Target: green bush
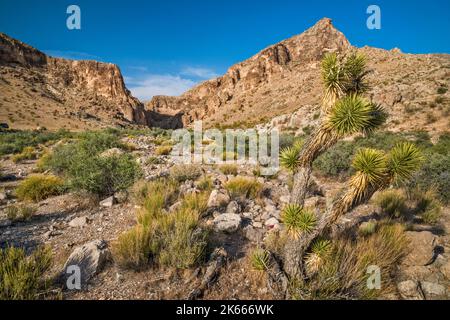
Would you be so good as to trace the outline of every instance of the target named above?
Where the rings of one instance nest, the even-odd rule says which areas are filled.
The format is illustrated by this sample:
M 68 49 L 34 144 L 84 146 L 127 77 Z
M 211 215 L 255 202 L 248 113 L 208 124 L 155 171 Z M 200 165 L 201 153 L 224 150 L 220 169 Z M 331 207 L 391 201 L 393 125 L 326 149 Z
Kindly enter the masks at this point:
M 159 156 L 164 155 L 168 155 L 170 154 L 172 150 L 172 146 L 160 146 L 155 150 L 155 154 Z
M 68 186 L 75 190 L 84 190 L 102 196 L 110 195 L 118 191 L 124 190 L 131 186 L 141 175 L 141 171 L 140 167 L 132 156 L 128 154 L 124 154 L 105 156 L 99 155 L 106 150 L 122 146 L 119 142 L 117 136 L 107 132 L 91 132 L 81 135 L 79 141 L 59 146 L 46 159 L 41 167 L 50 169 L 55 173 L 61 175 L 66 178 Z
M 132 156 L 124 154 L 107 157 L 87 157 L 72 164 L 67 173 L 69 186 L 76 190 L 83 190 L 103 196 L 111 195 L 118 191 L 125 190 L 133 184 L 141 175 L 140 167 Z
M 413 176 L 408 185 L 409 188 L 419 188 L 423 190 L 435 189 L 442 201 L 446 204 L 450 202 L 450 172 L 449 168 L 450 158 L 450 154 L 445 155 L 438 153 L 433 153 L 431 154 L 426 154 L 426 160 L 419 171 Z
M 375 202 L 382 210 L 385 213 L 392 217 L 396 217 L 397 218 L 403 216 L 407 212 L 406 201 L 406 197 L 402 191 L 393 189 L 394 190 L 386 190 L 379 193 L 375 198 Z
M 64 191 L 64 184 L 63 180 L 58 177 L 50 175 L 36 174 L 28 177 L 23 181 L 20 184 L 16 190 L 17 197 L 21 200 L 28 200 L 32 201 L 37 202 L 44 200 L 51 196 L 58 195 Z
M 47 248 L 37 248 L 31 255 L 27 256 L 24 249 L 11 247 L 4 249 L 0 249 L 0 300 L 29 300 L 36 299 L 40 289 L 46 284 L 43 282 L 44 274 L 49 268 L 51 264 L 51 251 Z
M 35 147 L 41 144 L 45 144 L 51 142 L 55 142 L 64 138 L 68 138 L 73 136 L 74 134 L 64 130 L 60 130 L 56 132 L 40 131 L 16 131 L 10 130 L 6 132 L 0 132 L 0 155 L 13 154 L 22 152 L 25 147 Z

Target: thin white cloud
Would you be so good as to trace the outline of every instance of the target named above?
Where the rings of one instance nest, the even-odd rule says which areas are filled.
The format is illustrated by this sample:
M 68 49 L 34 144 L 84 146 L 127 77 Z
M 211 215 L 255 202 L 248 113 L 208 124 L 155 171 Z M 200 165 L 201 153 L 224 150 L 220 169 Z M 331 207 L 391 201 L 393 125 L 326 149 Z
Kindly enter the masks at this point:
M 133 78 L 127 78 L 127 83 L 132 94 L 138 98 L 142 101 L 150 100 L 153 96 L 160 95 L 176 96 L 180 95 L 198 83 L 190 79 L 183 78 L 177 75 L 165 75 L 151 74 L 147 75 L 140 80 Z
M 148 70 L 148 68 L 144 66 L 129 66 L 128 68 L 131 70 L 142 72 L 147 72 Z
M 195 67 L 187 67 L 182 70 L 180 74 L 187 76 L 196 77 L 202 79 L 209 79 L 218 77 L 218 74 L 216 73 L 212 70 L 207 68 Z

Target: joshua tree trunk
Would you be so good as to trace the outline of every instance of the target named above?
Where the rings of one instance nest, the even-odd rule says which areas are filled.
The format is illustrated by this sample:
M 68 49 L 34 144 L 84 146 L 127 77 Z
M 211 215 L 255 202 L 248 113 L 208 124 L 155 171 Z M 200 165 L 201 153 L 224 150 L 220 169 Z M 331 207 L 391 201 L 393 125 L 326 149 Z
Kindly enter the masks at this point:
M 290 198 L 290 204 L 297 204 L 303 206 L 305 201 L 308 188 L 308 186 L 311 180 L 312 167 L 309 165 L 298 168 L 294 175 L 294 179 L 293 186 Z

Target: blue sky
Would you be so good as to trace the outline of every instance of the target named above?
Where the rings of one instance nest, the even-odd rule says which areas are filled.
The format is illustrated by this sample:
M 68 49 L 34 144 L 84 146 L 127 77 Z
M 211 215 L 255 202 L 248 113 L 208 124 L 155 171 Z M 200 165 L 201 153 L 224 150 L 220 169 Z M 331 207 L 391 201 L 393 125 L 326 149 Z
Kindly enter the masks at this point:
M 114 1 L 98 0 L 0 0 L 0 31 L 25 42 L 51 55 L 77 59 L 91 59 L 115 63 L 120 66 L 128 86 L 136 96 L 145 100 L 156 94 L 178 95 L 199 82 L 224 73 L 230 66 L 251 56 L 266 47 L 294 35 L 301 33 L 323 17 L 331 17 L 335 26 L 344 33 L 352 44 L 358 46 L 368 45 L 388 49 L 398 47 L 409 53 L 450 53 L 450 0 L 409 1 L 405 0 L 376 1 L 356 0 L 341 1 L 335 0 L 308 1 L 296 0 L 289 1 L 239 0 L 167 0 L 163 1 L 141 0 Z M 66 9 L 71 3 L 81 7 L 81 30 L 68 30 L 66 26 Z M 374 3 L 381 8 L 381 30 L 369 30 L 366 26 L 366 8 Z

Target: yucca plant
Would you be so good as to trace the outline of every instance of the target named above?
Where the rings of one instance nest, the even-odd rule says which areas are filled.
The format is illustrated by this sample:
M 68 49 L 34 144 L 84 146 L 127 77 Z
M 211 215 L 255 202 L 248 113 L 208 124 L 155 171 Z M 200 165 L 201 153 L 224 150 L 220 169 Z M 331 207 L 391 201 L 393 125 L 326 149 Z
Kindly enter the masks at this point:
M 313 274 L 317 272 L 321 268 L 325 261 L 329 256 L 332 250 L 331 241 L 325 239 L 317 238 L 313 243 L 311 247 L 311 252 L 306 255 L 306 269 L 309 274 Z
M 392 150 L 389 155 L 388 168 L 393 182 L 401 182 L 410 179 L 412 175 L 418 168 L 420 166 L 424 159 L 420 151 L 414 144 L 407 142 L 396 145 Z
M 316 225 L 317 219 L 315 215 L 311 210 L 305 209 L 300 206 L 296 204 L 288 204 L 284 209 L 281 217 L 282 221 L 285 225 L 289 234 L 291 234 L 294 238 L 299 236 L 302 233 L 307 233 L 312 231 Z
M 282 166 L 283 167 L 293 172 L 297 167 L 299 165 L 299 161 L 300 149 L 294 148 L 296 147 L 291 146 L 291 147 L 284 148 L 280 153 L 280 162 Z
M 269 253 L 268 251 L 261 248 L 257 248 L 251 253 L 250 258 L 251 264 L 254 269 L 258 271 L 262 271 L 267 269 L 269 265 L 270 258 Z

